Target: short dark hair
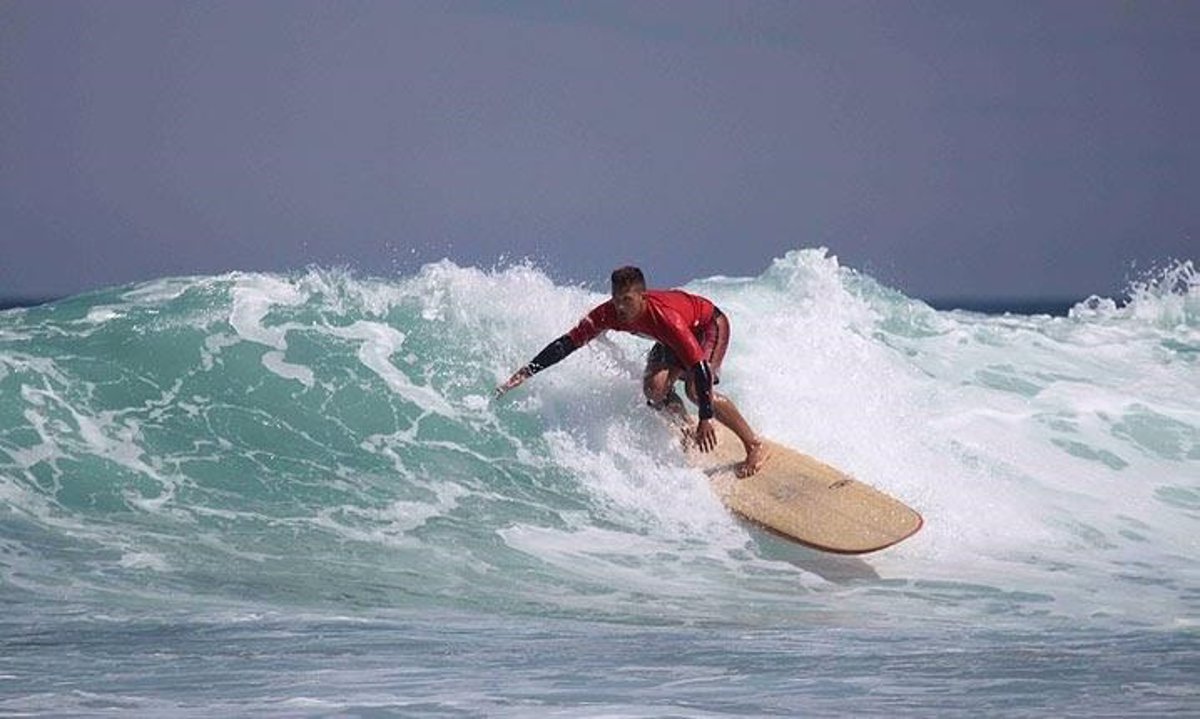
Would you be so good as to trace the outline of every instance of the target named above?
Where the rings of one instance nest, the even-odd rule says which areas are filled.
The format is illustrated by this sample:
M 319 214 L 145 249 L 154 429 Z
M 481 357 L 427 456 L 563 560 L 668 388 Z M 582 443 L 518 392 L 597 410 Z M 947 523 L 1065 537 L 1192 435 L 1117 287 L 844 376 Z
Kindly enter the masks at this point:
M 646 285 L 645 279 L 642 272 L 638 267 L 632 266 L 623 266 L 613 271 L 611 277 L 611 287 L 614 294 L 635 286 L 645 289 Z

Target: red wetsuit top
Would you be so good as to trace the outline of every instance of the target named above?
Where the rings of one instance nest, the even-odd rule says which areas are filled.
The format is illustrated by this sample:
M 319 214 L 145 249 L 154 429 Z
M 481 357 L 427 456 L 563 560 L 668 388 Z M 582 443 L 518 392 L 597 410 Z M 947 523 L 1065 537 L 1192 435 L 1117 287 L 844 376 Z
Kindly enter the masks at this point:
M 700 419 L 707 420 L 714 416 L 712 397 L 713 376 L 708 364 L 705 351 L 695 336 L 695 331 L 708 326 L 713 320 L 716 312 L 714 305 L 707 299 L 678 290 L 648 290 L 644 292 L 645 308 L 638 318 L 628 323 L 619 320 L 611 299 L 596 307 L 565 335 L 557 339 L 540 352 L 525 368 L 530 376 L 556 363 L 603 332 L 609 329 L 633 333 L 656 340 L 672 350 L 683 366 L 692 368 Z
M 606 330 L 630 332 L 662 343 L 672 350 L 686 368 L 707 359 L 694 333 L 712 321 L 714 313 L 714 304 L 705 298 L 679 290 L 648 290 L 644 293 L 645 308 L 638 318 L 626 324 L 620 321 L 611 300 L 599 305 L 586 315 L 567 335 L 577 348 L 582 346 Z

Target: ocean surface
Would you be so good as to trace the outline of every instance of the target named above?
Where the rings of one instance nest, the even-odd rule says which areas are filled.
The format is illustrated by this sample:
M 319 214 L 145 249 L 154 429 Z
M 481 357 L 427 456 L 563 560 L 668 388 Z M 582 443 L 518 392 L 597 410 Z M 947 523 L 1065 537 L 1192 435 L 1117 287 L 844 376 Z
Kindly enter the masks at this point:
M 764 534 L 727 513 L 640 398 L 638 376 L 649 342 L 623 334 L 600 339 L 498 402 L 492 388 L 605 297 L 584 287 L 557 285 L 531 265 L 483 270 L 442 261 L 407 277 L 376 279 L 333 270 L 162 279 L 0 313 L 0 716 L 417 716 L 450 717 L 1004 716 L 1109 717 L 1200 716 L 1200 273 L 1182 261 L 1130 287 L 1125 298 L 1081 298 L 1065 315 L 936 311 L 811 248 L 788 253 L 756 277 L 703 279 L 686 287 L 713 298 L 732 319 L 733 337 L 721 385 L 761 432 L 829 462 L 918 508 L 927 522 L 920 533 L 894 548 L 855 559 L 822 554 Z

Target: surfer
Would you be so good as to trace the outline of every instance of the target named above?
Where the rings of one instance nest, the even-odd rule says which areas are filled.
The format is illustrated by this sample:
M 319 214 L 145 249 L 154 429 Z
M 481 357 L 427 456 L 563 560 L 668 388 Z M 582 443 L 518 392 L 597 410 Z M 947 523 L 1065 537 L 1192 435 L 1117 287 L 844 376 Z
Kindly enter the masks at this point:
M 535 374 L 562 360 L 607 329 L 628 332 L 657 341 L 649 353 L 643 377 L 643 391 L 651 408 L 669 412 L 674 420 L 688 427 L 691 422 L 684 404 L 674 388 L 680 378 L 685 379 L 687 396 L 699 408 L 699 420 L 691 436 L 701 451 L 708 452 L 715 448 L 718 436 L 711 422 L 713 418 L 730 428 L 744 444 L 746 458 L 736 471 L 739 477 L 749 477 L 759 470 L 765 457 L 763 444 L 730 399 L 714 391 L 729 340 L 729 320 L 709 299 L 679 290 L 648 290 L 642 271 L 638 267 L 626 266 L 614 270 L 611 276 L 611 299 L 594 308 L 571 330 L 548 345 L 532 360 L 496 389 L 497 397 L 513 389 Z

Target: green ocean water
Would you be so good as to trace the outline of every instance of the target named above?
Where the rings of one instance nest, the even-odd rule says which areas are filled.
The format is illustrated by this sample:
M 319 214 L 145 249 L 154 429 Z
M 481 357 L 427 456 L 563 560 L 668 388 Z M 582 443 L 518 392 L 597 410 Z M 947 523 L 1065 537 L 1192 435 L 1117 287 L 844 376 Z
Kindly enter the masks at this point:
M 1186 715 L 1200 705 L 1193 672 L 1200 659 L 1200 281 L 1190 263 L 1180 263 L 1131 287 L 1127 298 L 1083 298 L 1064 316 L 937 311 L 840 264 L 821 249 L 780 257 L 758 277 L 704 279 L 687 286 L 716 300 L 735 328 L 722 384 L 760 431 L 833 464 L 917 507 L 927 519 L 922 533 L 892 549 L 860 559 L 835 559 L 762 534 L 730 517 L 643 404 L 637 379 L 648 343 L 630 336 L 605 337 L 498 403 L 490 389 L 605 296 L 586 287 L 560 286 L 530 265 L 483 271 L 442 261 L 407 277 L 383 279 L 330 270 L 167 278 L 0 314 L 0 713 L 42 715 L 314 715 L 715 716 L 876 714 L 1145 716 Z

